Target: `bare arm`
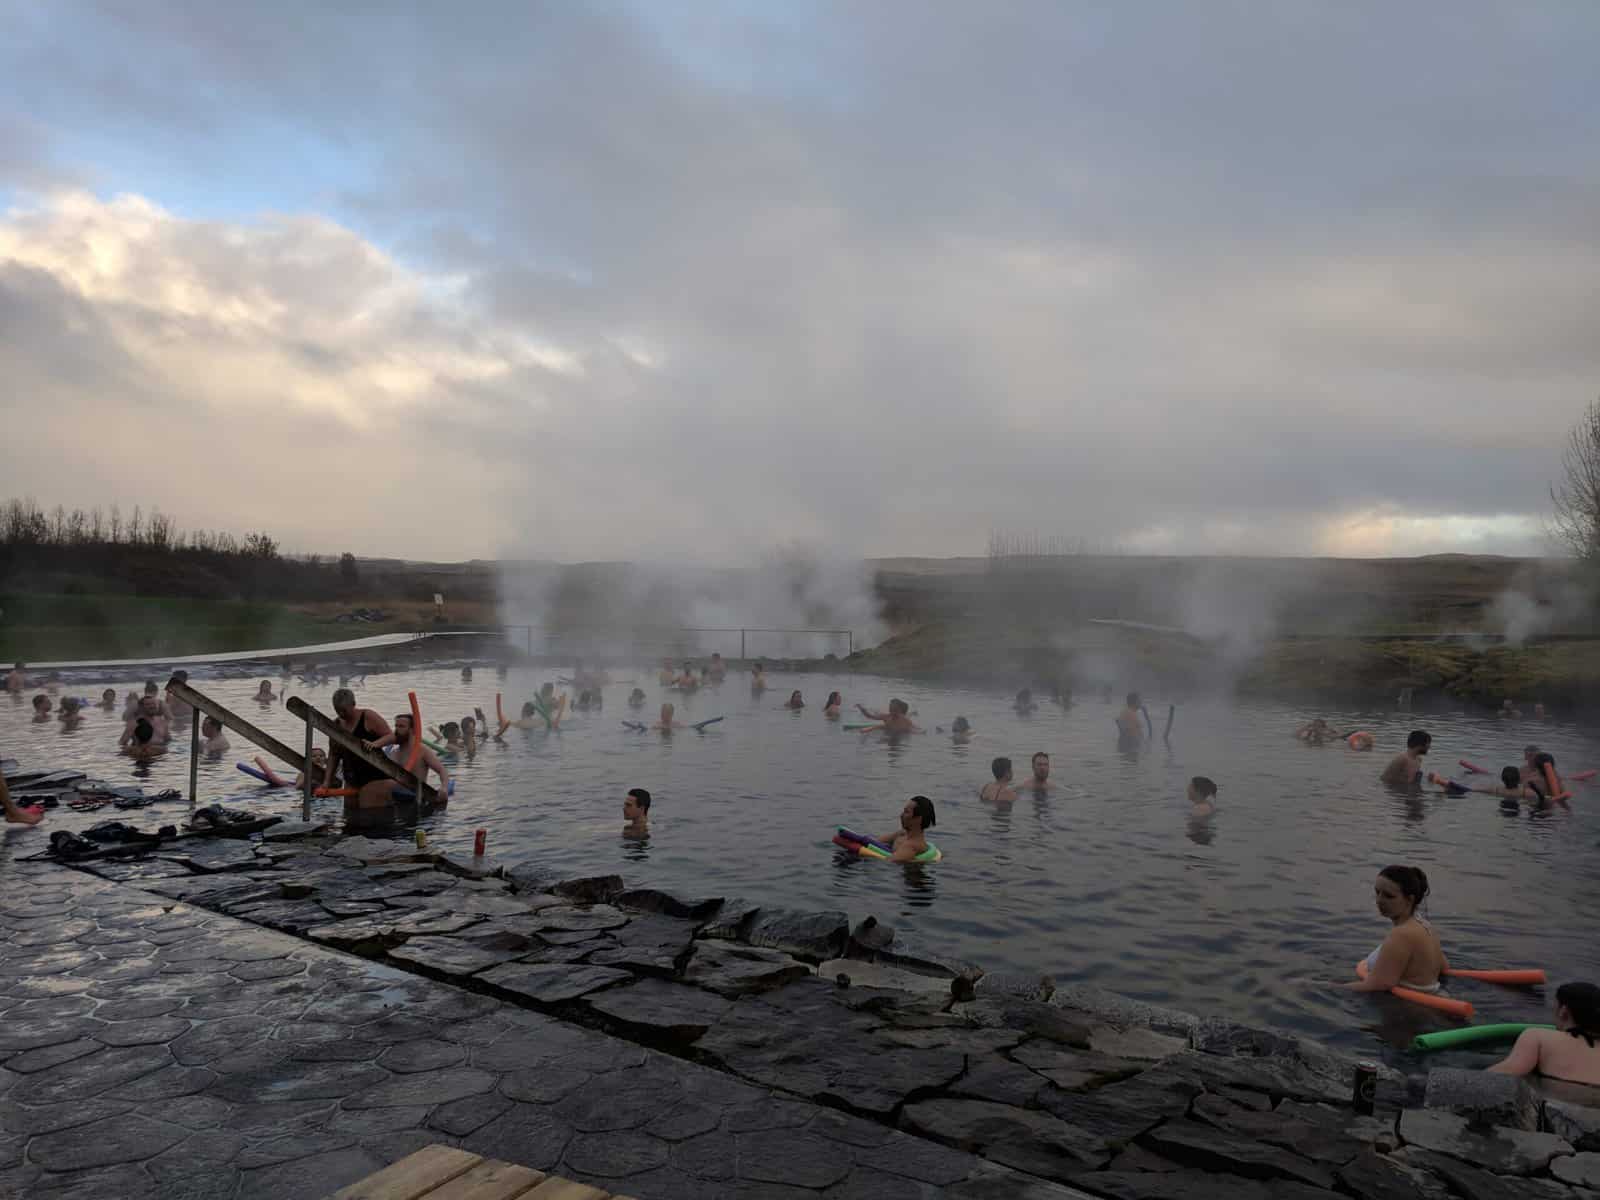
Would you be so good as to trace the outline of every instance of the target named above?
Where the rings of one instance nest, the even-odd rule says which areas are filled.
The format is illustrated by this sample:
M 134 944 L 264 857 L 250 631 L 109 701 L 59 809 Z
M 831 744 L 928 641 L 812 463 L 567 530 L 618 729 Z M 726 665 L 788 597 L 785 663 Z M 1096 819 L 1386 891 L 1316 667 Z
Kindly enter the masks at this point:
M 1381 948 L 1375 965 L 1369 969 L 1367 978 L 1342 985 L 1350 990 L 1361 992 L 1380 992 L 1387 991 L 1400 984 L 1411 953 L 1392 936 L 1387 938 Z
M 441 798 L 448 799 L 450 782 L 447 770 L 438 756 L 428 748 L 422 747 L 421 758 L 423 769 L 419 774 L 419 782 L 425 781 L 427 769 L 432 769 L 438 776 L 440 781 L 438 791 Z
M 1492 1072 L 1501 1074 L 1521 1076 L 1530 1074 L 1538 1069 L 1542 1042 L 1542 1031 L 1530 1029 L 1522 1032 L 1518 1037 L 1509 1055 L 1504 1060 L 1486 1069 Z
M 863 715 L 874 721 L 883 721 L 888 719 L 889 715 L 887 712 L 877 712 L 870 710 L 863 705 L 859 703 L 856 706 Z

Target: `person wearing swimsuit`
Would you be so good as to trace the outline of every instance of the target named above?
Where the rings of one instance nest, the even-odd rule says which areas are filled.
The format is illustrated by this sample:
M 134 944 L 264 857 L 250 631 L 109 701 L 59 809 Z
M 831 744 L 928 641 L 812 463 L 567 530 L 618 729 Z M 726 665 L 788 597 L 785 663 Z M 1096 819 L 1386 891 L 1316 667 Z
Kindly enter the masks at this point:
M 342 687 L 334 693 L 332 700 L 339 726 L 369 746 L 392 737 L 392 730 L 383 717 L 372 710 L 356 707 L 354 692 Z M 334 747 L 334 753 L 330 755 L 323 785 L 331 788 L 336 770 L 341 772 L 346 787 L 360 789 L 370 783 L 389 778 L 365 761 L 341 747 Z
M 1556 1029 L 1527 1029 L 1520 1034 L 1509 1056 L 1487 1069 L 1491 1072 L 1512 1075 L 1525 1075 L 1536 1072 L 1544 1076 L 1589 1085 L 1600 1085 L 1600 986 L 1586 982 L 1568 982 L 1556 990 Z
M 1423 992 L 1437 992 L 1440 979 L 1448 964 L 1437 935 L 1417 914 L 1429 891 L 1429 884 L 1425 873 L 1419 868 L 1402 865 L 1384 867 L 1374 884 L 1378 912 L 1392 922 L 1393 928 L 1382 944 L 1367 957 L 1367 978 L 1340 985 L 1350 990 L 1364 992 L 1382 992 L 1400 986 Z

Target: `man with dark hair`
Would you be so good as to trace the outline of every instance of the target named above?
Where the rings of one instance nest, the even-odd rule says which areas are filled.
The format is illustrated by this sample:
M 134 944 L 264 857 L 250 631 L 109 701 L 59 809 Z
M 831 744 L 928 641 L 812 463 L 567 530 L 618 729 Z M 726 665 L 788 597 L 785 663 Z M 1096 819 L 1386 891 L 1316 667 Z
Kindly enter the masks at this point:
M 1191 818 L 1209 817 L 1215 813 L 1216 807 L 1214 802 L 1218 789 L 1214 781 L 1204 776 L 1194 776 L 1190 781 L 1187 790 L 1187 797 L 1191 804 Z
M 623 811 L 625 822 L 622 834 L 626 837 L 639 837 L 648 834 L 648 822 L 651 799 L 650 792 L 642 787 L 630 788 L 625 797 Z
M 995 780 L 980 787 L 980 800 L 988 803 L 1003 804 L 1012 804 L 1018 797 L 1012 786 L 1012 763 L 1008 757 L 996 757 L 990 766 Z
M 1431 735 L 1422 730 L 1413 730 L 1408 737 L 1406 750 L 1392 759 L 1381 775 L 1382 782 L 1392 786 L 1415 787 L 1420 785 L 1424 774 L 1422 761 L 1431 748 Z
M 927 850 L 925 831 L 937 824 L 933 803 L 928 797 L 919 795 L 908 800 L 900 815 L 900 828 L 879 840 L 893 848 L 892 861 L 907 862 Z
M 1031 756 L 1031 775 L 1025 785 L 1030 790 L 1036 792 L 1044 792 L 1050 790 L 1051 786 L 1049 779 L 1050 769 L 1050 758 L 1046 752 L 1040 751 Z

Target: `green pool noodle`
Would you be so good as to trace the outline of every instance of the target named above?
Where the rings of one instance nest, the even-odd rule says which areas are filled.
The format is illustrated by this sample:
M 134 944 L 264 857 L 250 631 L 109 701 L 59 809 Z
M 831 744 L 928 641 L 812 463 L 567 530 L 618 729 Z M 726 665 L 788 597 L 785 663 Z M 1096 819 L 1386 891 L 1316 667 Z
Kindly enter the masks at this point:
M 876 728 L 882 723 L 873 721 L 872 723 L 845 724 L 841 727 L 847 731 L 857 731 Z
M 1412 1040 L 1412 1048 L 1421 1051 L 1431 1051 L 1454 1048 L 1481 1042 L 1513 1039 L 1527 1029 L 1554 1029 L 1551 1025 L 1520 1023 L 1499 1023 L 1473 1026 L 1418 1035 Z

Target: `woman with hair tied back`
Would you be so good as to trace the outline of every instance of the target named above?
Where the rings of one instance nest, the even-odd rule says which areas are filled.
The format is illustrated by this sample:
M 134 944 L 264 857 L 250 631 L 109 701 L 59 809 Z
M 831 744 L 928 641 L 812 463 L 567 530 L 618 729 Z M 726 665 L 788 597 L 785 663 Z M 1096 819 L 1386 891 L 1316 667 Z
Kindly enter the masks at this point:
M 1392 928 L 1381 945 L 1367 957 L 1367 978 L 1342 984 L 1347 989 L 1360 992 L 1384 992 L 1398 986 L 1429 993 L 1438 991 L 1440 978 L 1449 965 L 1436 933 L 1417 913 L 1430 892 L 1427 876 L 1420 868 L 1403 865 L 1390 865 L 1381 870 L 1375 882 L 1376 905 L 1380 913 L 1392 922 Z
M 1511 1075 L 1525 1075 L 1536 1072 L 1543 1076 L 1588 1085 L 1600 1085 L 1600 986 L 1587 982 L 1569 982 L 1556 989 L 1556 1029 L 1526 1029 L 1519 1036 L 1511 1052 L 1504 1060 L 1487 1069 L 1492 1072 Z

